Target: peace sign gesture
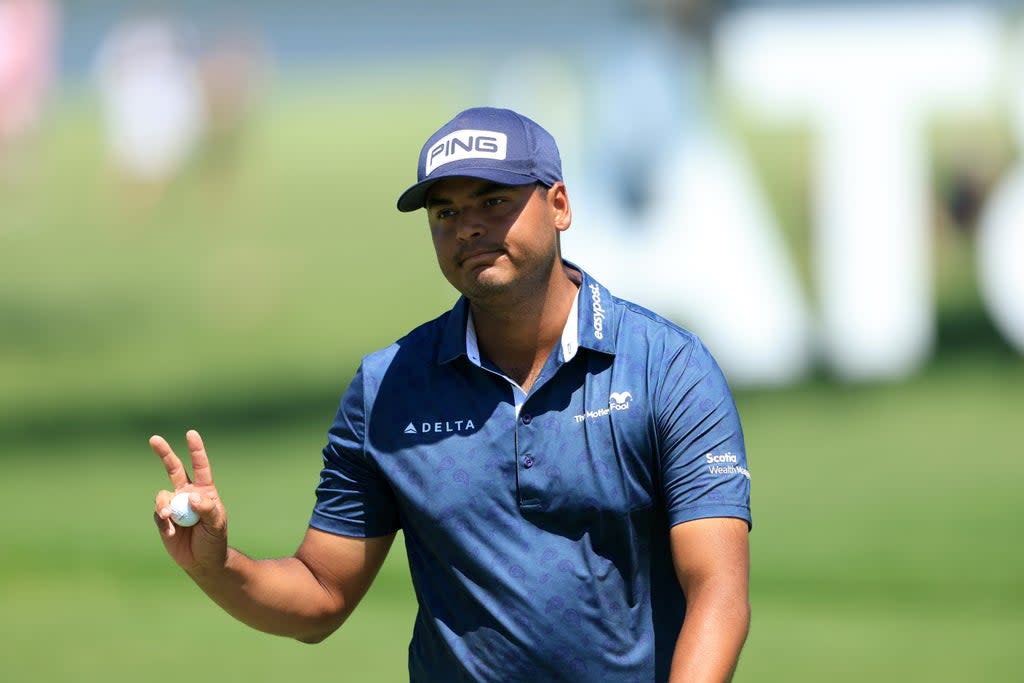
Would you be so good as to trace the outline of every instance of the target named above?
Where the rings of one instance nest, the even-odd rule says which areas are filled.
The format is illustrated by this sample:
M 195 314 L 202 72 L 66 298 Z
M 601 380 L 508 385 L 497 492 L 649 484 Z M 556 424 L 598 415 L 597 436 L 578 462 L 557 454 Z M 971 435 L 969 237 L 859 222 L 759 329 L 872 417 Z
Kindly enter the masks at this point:
M 227 525 L 226 512 L 213 481 L 212 472 L 202 439 L 197 431 L 189 430 L 186 435 L 194 478 L 190 478 L 182 462 L 165 439 L 157 434 L 149 439 L 150 447 L 163 463 L 170 481 L 171 490 L 162 490 L 156 493 L 154 519 L 167 552 L 178 565 L 189 572 L 223 567 L 227 557 Z M 172 521 L 170 503 L 174 494 L 188 491 L 191 505 L 199 517 L 199 522 L 193 527 L 179 527 Z

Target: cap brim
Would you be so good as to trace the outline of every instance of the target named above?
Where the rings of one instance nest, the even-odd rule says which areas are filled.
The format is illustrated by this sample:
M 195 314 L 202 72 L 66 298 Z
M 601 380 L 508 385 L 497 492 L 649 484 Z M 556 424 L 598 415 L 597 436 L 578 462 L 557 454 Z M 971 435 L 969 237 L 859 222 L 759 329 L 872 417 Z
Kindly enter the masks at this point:
M 451 177 L 467 177 L 488 180 L 499 184 L 513 186 L 533 184 L 541 181 L 534 177 L 492 168 L 462 168 L 454 168 L 449 172 L 436 174 L 409 187 L 399 198 L 397 202 L 397 209 L 402 212 L 411 212 L 424 207 L 427 195 L 431 187 L 440 180 Z

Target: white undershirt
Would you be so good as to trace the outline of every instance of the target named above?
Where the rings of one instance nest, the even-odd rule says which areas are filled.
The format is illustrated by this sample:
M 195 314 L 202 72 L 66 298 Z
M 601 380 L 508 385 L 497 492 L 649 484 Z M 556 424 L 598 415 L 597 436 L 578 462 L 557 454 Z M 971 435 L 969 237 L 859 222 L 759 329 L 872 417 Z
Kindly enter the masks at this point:
M 561 335 L 561 345 L 563 362 L 568 362 L 575 356 L 579 346 L 578 321 L 578 294 L 573 298 L 573 302 Z M 482 368 L 477 337 L 471 309 L 467 307 L 466 350 L 468 358 L 477 366 Z M 526 393 L 519 384 L 502 373 L 499 373 L 512 385 L 515 407 L 515 413 L 517 418 L 526 399 Z

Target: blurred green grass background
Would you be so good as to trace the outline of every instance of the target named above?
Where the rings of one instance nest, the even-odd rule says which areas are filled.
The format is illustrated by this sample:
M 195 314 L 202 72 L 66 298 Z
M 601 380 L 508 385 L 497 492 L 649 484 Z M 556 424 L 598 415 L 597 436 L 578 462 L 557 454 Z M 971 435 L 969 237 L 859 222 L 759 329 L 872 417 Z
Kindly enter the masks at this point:
M 412 160 L 424 136 L 450 115 L 449 102 L 432 91 L 390 99 L 371 78 L 350 78 L 327 89 L 296 85 L 269 98 L 247 132 L 240 164 L 228 169 L 200 160 L 156 202 L 122 186 L 107 170 L 94 103 L 85 94 L 61 100 L 21 171 L 0 185 L 0 441 L 5 495 L 0 500 L 0 679 L 14 681 L 133 681 L 182 674 L 194 680 L 297 680 L 328 675 L 340 680 L 405 680 L 405 655 L 415 607 L 400 542 L 356 615 L 326 643 L 313 647 L 250 631 L 214 607 L 166 558 L 150 518 L 152 496 L 166 478 L 145 439 L 160 432 L 180 447 L 187 427 L 203 431 L 230 515 L 232 542 L 254 556 L 288 555 L 299 541 L 313 502 L 323 437 L 359 357 L 447 308 L 456 295 L 438 274 L 422 216 L 397 214 L 392 202 L 412 177 Z M 1004 681 L 1020 679 L 1016 646 L 1024 632 L 1024 554 L 1019 547 L 1024 363 L 995 338 L 976 299 L 967 247 L 949 245 L 938 285 L 941 348 L 926 371 L 905 382 L 850 387 L 821 378 L 782 391 L 737 390 L 754 476 L 753 625 L 736 681 Z M 802 137 L 747 135 L 797 252 L 805 242 Z

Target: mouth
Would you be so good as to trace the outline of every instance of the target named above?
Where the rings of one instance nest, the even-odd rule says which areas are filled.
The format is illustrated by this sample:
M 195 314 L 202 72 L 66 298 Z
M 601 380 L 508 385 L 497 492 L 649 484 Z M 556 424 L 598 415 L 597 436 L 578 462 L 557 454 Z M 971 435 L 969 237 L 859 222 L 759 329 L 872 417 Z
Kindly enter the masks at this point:
M 504 252 L 500 249 L 494 248 L 492 249 L 477 249 L 460 256 L 458 260 L 460 267 L 486 265 L 498 258 Z

